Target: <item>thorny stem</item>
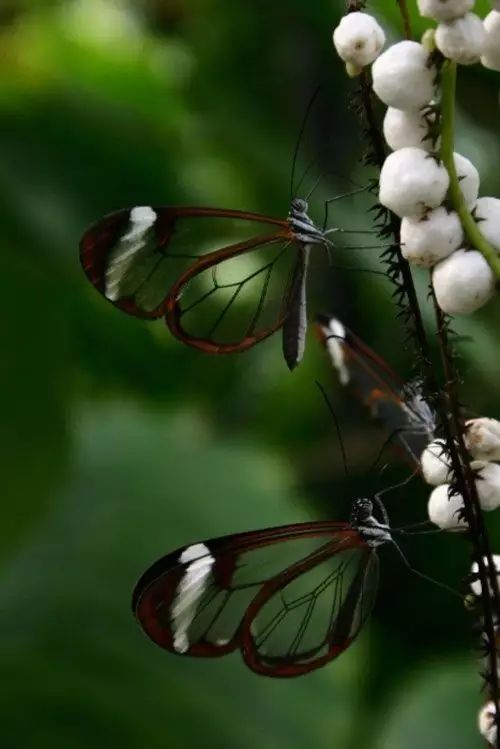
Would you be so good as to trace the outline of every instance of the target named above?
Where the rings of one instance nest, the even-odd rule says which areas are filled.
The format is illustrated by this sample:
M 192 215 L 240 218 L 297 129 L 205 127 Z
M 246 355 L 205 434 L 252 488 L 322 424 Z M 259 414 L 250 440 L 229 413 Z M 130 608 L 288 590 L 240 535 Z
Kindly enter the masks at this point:
M 448 172 L 450 179 L 449 194 L 454 208 L 459 216 L 464 231 L 471 245 L 480 252 L 486 259 L 497 279 L 500 280 L 500 260 L 495 251 L 479 230 L 478 226 L 468 208 L 461 190 L 454 160 L 454 122 L 456 79 L 456 63 L 447 59 L 442 66 L 441 75 L 441 141 L 440 156 Z
M 463 497 L 465 518 L 469 527 L 470 538 L 473 546 L 473 556 L 478 565 L 478 572 L 481 585 L 481 601 L 483 612 L 483 623 L 482 627 L 487 639 L 487 653 L 489 664 L 487 679 L 490 696 L 495 705 L 495 718 L 498 727 L 500 714 L 498 702 L 500 691 L 500 684 L 497 666 L 497 656 L 495 626 L 500 610 L 500 597 L 497 574 L 492 557 L 491 548 L 480 505 L 474 473 L 471 466 L 470 456 L 464 442 L 464 425 L 459 400 L 457 375 L 450 344 L 445 316 L 438 304 L 431 284 L 431 294 L 437 322 L 437 330 L 445 379 L 445 384 L 450 420 L 445 419 L 442 425 L 451 459 L 457 490 Z M 497 748 L 499 745 L 500 731 L 497 731 Z
M 464 511 L 470 530 L 474 558 L 478 565 L 478 573 L 481 584 L 481 600 L 488 666 L 486 677 L 489 692 L 495 706 L 495 719 L 497 727 L 497 747 L 500 747 L 500 684 L 498 671 L 495 626 L 500 613 L 500 595 L 497 575 L 491 552 L 491 548 L 479 501 L 474 474 L 464 440 L 465 428 L 461 414 L 458 390 L 458 381 L 448 337 L 445 318 L 432 292 L 445 377 L 448 406 L 454 434 L 446 435 L 448 444 L 458 453 L 452 461 L 457 487 L 464 499 Z M 454 160 L 454 123 L 456 80 L 456 63 L 446 59 L 441 70 L 441 142 L 440 155 L 450 177 L 449 195 L 459 216 L 466 235 L 472 246 L 482 253 L 498 279 L 500 279 L 500 259 L 481 233 L 466 204 L 460 186 Z
M 401 307 L 405 297 L 408 309 L 407 318 L 413 321 L 415 343 L 421 356 L 421 363 L 428 389 L 435 394 L 436 405 L 450 454 L 457 490 L 464 497 L 464 513 L 468 523 L 474 558 L 478 565 L 478 576 L 481 584 L 482 626 L 485 638 L 484 647 L 488 660 L 488 669 L 484 677 L 495 706 L 495 720 L 497 727 L 497 749 L 500 749 L 500 711 L 498 701 L 500 692 L 495 629 L 500 613 L 500 597 L 497 575 L 478 497 L 476 484 L 464 438 L 465 431 L 458 394 L 458 379 L 448 335 L 446 320 L 431 290 L 437 320 L 438 336 L 445 379 L 445 397 L 439 392 L 430 354 L 427 337 L 409 264 L 403 258 L 400 247 L 400 220 L 389 211 L 386 226 L 383 231 L 394 239 L 389 266 Z M 459 185 L 453 157 L 453 142 L 455 83 L 456 69 L 451 62 L 444 70 L 442 112 L 444 127 L 442 134 L 441 156 L 450 174 L 450 195 L 469 239 L 483 254 L 489 262 L 493 251 L 490 247 L 484 252 L 486 242 L 480 233 L 465 204 Z M 379 172 L 385 160 L 385 144 L 374 112 L 369 73 L 363 71 L 360 77 L 360 112 L 366 123 L 365 135 L 373 152 L 367 162 L 377 165 Z M 397 0 L 400 9 L 407 38 L 411 38 L 411 30 L 405 0 Z M 365 8 L 365 0 L 348 0 L 348 12 Z M 500 279 L 500 262 L 493 252 L 498 271 L 492 268 Z M 493 593 L 493 601 L 490 595 L 490 589 Z
M 431 374 L 431 362 L 428 341 L 409 264 L 402 255 L 400 245 L 400 219 L 393 213 L 389 211 L 388 226 L 387 226 L 394 243 L 391 249 L 394 253 L 396 263 L 402 280 L 415 330 L 415 334 L 420 344 L 420 352 L 423 358 L 428 378 Z M 369 74 L 364 70 L 360 76 L 360 94 L 367 126 L 366 133 L 371 143 L 375 163 L 379 171 L 383 166 L 386 156 L 384 141 L 374 110 Z

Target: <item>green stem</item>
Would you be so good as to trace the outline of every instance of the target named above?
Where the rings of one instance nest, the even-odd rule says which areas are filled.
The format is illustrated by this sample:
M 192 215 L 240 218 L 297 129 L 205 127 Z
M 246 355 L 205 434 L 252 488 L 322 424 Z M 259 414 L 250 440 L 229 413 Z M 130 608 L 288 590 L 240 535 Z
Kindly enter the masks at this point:
M 406 1 L 407 0 L 396 0 L 397 4 L 399 8 L 402 20 L 404 33 L 406 39 L 410 40 L 412 39 L 411 24 L 410 16 Z
M 461 190 L 454 160 L 454 126 L 456 75 L 456 63 L 448 59 L 443 65 L 441 75 L 441 141 L 440 156 L 448 172 L 450 180 L 449 194 L 454 208 L 459 217 L 466 236 L 471 245 L 483 255 L 489 264 L 496 278 L 500 280 L 500 259 L 495 251 L 481 233 L 467 206 Z

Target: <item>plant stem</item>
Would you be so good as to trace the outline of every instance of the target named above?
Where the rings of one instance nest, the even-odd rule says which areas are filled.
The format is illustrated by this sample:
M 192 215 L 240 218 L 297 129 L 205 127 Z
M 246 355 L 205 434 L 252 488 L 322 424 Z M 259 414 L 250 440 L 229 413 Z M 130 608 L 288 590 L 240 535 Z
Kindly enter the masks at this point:
M 488 662 L 485 678 L 489 694 L 495 705 L 495 722 L 499 727 L 500 717 L 499 705 L 500 681 L 497 662 L 496 625 L 500 608 L 500 595 L 497 572 L 493 561 L 490 543 L 479 500 L 475 476 L 472 469 L 470 456 L 466 448 L 464 438 L 465 428 L 460 406 L 457 375 L 450 344 L 445 316 L 438 304 L 431 283 L 430 292 L 436 317 L 438 337 L 445 379 L 445 390 L 449 413 L 449 419 L 445 417 L 442 422 L 444 434 L 451 459 L 453 472 L 457 490 L 462 495 L 464 503 L 464 513 L 469 529 L 469 536 L 473 551 L 473 558 L 478 564 L 478 576 L 481 586 L 481 606 L 483 615 L 482 628 L 486 638 L 483 644 Z M 500 748 L 500 731 L 498 731 L 495 746 Z
M 454 208 L 459 216 L 465 234 L 472 246 L 484 256 L 498 280 L 500 280 L 500 259 L 495 251 L 481 233 L 468 208 L 461 190 L 454 159 L 454 125 L 456 78 L 456 63 L 450 60 L 446 60 L 443 65 L 441 73 L 441 139 L 440 156 L 448 172 L 450 179 L 449 195 Z
M 407 5 L 406 0 L 396 0 L 397 4 L 399 8 L 402 20 L 404 33 L 406 39 L 411 39 L 412 37 L 410 16 Z

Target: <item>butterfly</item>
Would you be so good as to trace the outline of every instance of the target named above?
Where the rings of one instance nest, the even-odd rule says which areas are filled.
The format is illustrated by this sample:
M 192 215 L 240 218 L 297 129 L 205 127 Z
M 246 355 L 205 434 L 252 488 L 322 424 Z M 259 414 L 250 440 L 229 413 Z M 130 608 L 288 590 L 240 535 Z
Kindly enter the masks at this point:
M 353 504 L 349 523 L 322 521 L 288 525 L 226 536 L 183 547 L 166 555 L 151 566 L 140 578 L 133 593 L 132 608 L 143 630 L 154 643 L 171 653 L 199 657 L 218 657 L 239 650 L 245 663 L 253 672 L 272 677 L 296 677 L 322 667 L 345 651 L 355 639 L 372 610 L 378 586 L 379 565 L 376 547 L 392 541 L 387 515 L 380 501 L 382 521 L 374 517 L 372 500 L 359 498 Z
M 405 384 L 386 362 L 372 349 L 350 330 L 337 318 L 330 316 L 319 316 L 316 323 L 317 331 L 342 385 L 351 386 L 354 392 L 370 410 L 371 415 L 383 424 L 389 436 L 386 443 L 395 437 L 402 448 L 406 457 L 414 468 L 420 469 L 420 458 L 423 451 L 434 438 L 437 428 L 437 417 L 434 410 L 423 396 L 421 382 L 417 380 Z
M 329 247 L 328 231 L 315 225 L 308 215 L 308 203 L 303 199 L 293 198 L 286 220 L 243 211 L 196 207 L 142 206 L 116 211 L 99 221 L 84 234 L 80 244 L 80 260 L 87 278 L 104 297 L 124 312 L 145 320 L 152 320 L 162 317 L 172 334 L 184 343 L 205 352 L 223 354 L 245 351 L 282 328 L 284 358 L 291 370 L 299 363 L 304 353 L 307 324 L 306 293 L 307 271 L 312 246 Z

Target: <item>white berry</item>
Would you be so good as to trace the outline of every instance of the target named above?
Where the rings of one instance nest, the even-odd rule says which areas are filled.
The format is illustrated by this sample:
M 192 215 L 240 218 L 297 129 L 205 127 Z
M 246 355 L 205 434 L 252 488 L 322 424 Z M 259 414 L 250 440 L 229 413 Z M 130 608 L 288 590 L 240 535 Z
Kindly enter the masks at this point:
M 470 251 L 459 249 L 436 265 L 433 270 L 432 282 L 438 303 L 443 311 L 451 315 L 467 314 L 477 310 L 487 302 L 494 293 L 495 285 L 494 275 L 489 265 L 481 253 L 474 250 Z
M 402 41 L 391 46 L 377 58 L 372 67 L 373 88 L 378 97 L 387 105 L 405 110 L 410 109 L 418 109 L 428 103 L 432 99 L 435 72 L 433 68 L 428 66 L 429 55 L 422 45 L 412 41 Z
M 417 3 L 420 15 L 442 21 L 448 21 L 462 16 L 472 9 L 475 0 L 417 0 Z
M 377 58 L 385 43 L 385 35 L 383 30 L 376 20 L 371 15 L 361 12 L 354 12 L 344 15 L 333 33 L 333 40 L 337 53 L 344 61 L 361 68 L 372 63 Z
M 388 107 L 383 123 L 383 131 L 386 142 L 392 150 L 396 150 L 406 147 L 413 146 L 421 148 L 428 151 L 434 150 L 434 145 L 429 135 L 429 124 L 420 110 L 408 110 L 404 111 L 393 107 Z
M 474 459 L 487 461 L 496 460 L 500 460 L 500 422 L 496 419 L 485 417 L 480 417 L 466 421 L 466 426 L 465 443 L 468 450 Z
M 466 203 L 470 208 L 474 205 L 478 197 L 479 189 L 479 172 L 469 159 L 457 153 L 454 153 L 454 161 L 460 188 Z
M 498 253 L 500 250 L 500 199 L 489 197 L 481 197 L 476 203 L 474 213 L 474 217 L 478 225 L 479 230 L 484 237 Z
M 479 501 L 481 508 L 486 511 L 491 511 L 500 507 L 500 467 L 497 463 L 480 461 L 475 461 L 471 464 L 477 475 L 476 485 Z
M 490 746 L 495 747 L 497 744 L 497 736 L 496 713 L 494 701 L 489 701 L 480 709 L 478 716 L 478 730 L 481 735 Z
M 453 211 L 449 212 L 443 207 L 439 207 L 420 217 L 409 216 L 402 219 L 400 233 L 402 255 L 409 261 L 423 267 L 431 267 L 449 255 L 462 244 L 464 236 L 460 220 L 457 213 Z
M 481 63 L 486 67 L 493 70 L 500 71 L 500 0 L 496 10 L 492 10 L 484 19 L 483 24 L 486 34 L 486 39 L 483 52 L 481 59 Z
M 436 46 L 444 56 L 460 64 L 469 65 L 478 62 L 485 49 L 486 41 L 486 31 L 480 18 L 471 12 L 466 15 L 448 22 L 443 22 L 438 25 L 435 35 Z
M 438 439 L 428 445 L 424 450 L 420 458 L 422 473 L 425 481 L 430 485 L 437 486 L 445 483 L 450 480 L 451 461 L 449 455 L 444 448 L 446 442 L 442 439 Z
M 442 484 L 434 489 L 431 494 L 428 503 L 428 515 L 431 522 L 445 530 L 458 531 L 467 529 L 467 524 L 462 515 L 461 511 L 464 507 L 463 497 L 459 494 L 453 494 L 449 497 L 450 488 L 450 484 Z
M 449 177 L 447 171 L 443 165 L 425 151 L 415 147 L 406 147 L 391 153 L 385 161 L 380 174 L 379 197 L 380 202 L 399 216 L 420 216 L 427 210 L 439 206 L 444 200 L 449 184 Z
M 480 596 L 482 591 L 482 586 L 480 580 L 477 579 L 472 582 L 470 586 L 472 591 L 476 596 Z M 492 557 L 494 566 L 497 572 L 500 572 L 500 555 L 493 554 Z M 471 567 L 471 572 L 472 576 L 477 576 L 479 571 L 479 566 L 477 562 L 474 562 Z M 488 560 L 487 557 L 483 557 L 484 564 L 487 570 L 489 570 Z M 491 596 L 492 591 L 490 582 L 488 584 L 488 588 Z M 500 577 L 498 574 L 497 579 Z

